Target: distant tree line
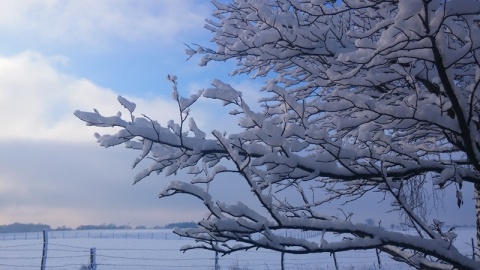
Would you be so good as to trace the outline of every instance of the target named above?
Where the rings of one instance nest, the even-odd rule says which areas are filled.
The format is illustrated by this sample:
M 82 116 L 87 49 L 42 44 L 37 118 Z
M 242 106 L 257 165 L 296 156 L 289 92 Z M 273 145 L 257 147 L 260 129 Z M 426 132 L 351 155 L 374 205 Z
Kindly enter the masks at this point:
M 65 231 L 72 230 L 74 229 L 64 226 L 58 227 L 54 229 L 49 225 L 40 223 L 36 224 L 30 223 L 16 223 L 5 225 L 0 225 L 0 233 L 12 233 L 35 232 L 39 232 L 44 230 L 51 231 Z M 129 225 L 117 225 L 110 223 L 111 224 L 91 225 L 81 225 L 75 228 L 75 230 L 105 230 L 128 229 L 133 229 L 133 227 Z M 165 226 L 155 226 L 150 229 L 170 229 L 178 227 L 179 228 L 187 228 L 196 227 L 196 223 L 192 222 L 179 222 L 177 223 L 171 223 Z M 135 227 L 135 229 L 149 229 L 148 227 L 141 225 Z
M 76 228 L 76 230 L 106 230 L 125 229 L 131 229 L 133 228 L 129 225 L 122 225 L 118 226 L 110 223 L 111 224 L 92 225 L 81 225 Z
M 94 225 L 80 225 L 74 229 L 65 226 L 61 226 L 53 229 L 50 225 L 38 223 L 39 224 L 27 223 L 15 223 L 7 225 L 0 225 L 0 233 L 12 233 L 35 232 L 40 232 L 44 230 L 51 231 L 58 231 L 81 230 L 105 230 L 128 229 L 134 229 L 138 230 L 147 229 L 162 229 L 185 228 L 194 228 L 198 225 L 194 222 L 173 222 L 175 223 L 170 223 L 164 226 L 156 226 L 150 227 L 139 225 L 133 228 L 132 226 L 128 225 L 120 225 L 118 226 L 112 223 L 108 224 Z M 390 224 L 390 229 L 395 230 L 404 230 L 405 224 Z M 376 224 L 375 220 L 371 218 L 367 218 L 365 221 L 366 224 Z M 450 225 L 446 226 L 465 227 L 475 227 L 475 224 L 468 225 Z
M 193 228 L 197 227 L 197 224 L 194 222 L 179 222 L 175 223 L 171 223 L 166 225 L 165 228 L 169 229 L 178 228 Z
M 35 224 L 31 223 L 27 224 L 19 223 L 12 223 L 14 224 L 4 225 L 0 225 L 0 233 L 6 233 L 27 232 L 36 232 L 46 230 L 52 230 L 50 226 L 45 224 L 39 224 L 41 223 Z

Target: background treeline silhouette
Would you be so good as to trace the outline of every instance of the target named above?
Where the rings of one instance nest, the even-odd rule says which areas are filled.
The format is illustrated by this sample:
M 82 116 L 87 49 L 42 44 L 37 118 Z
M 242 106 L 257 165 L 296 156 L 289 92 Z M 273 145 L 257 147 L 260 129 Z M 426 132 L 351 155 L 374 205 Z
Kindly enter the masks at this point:
M 105 230 L 128 229 L 171 229 L 177 227 L 181 228 L 196 227 L 196 222 L 179 222 L 177 223 L 171 223 L 164 226 L 156 226 L 149 228 L 145 226 L 141 225 L 134 228 L 129 225 L 104 224 L 98 225 L 81 225 L 75 228 L 75 230 Z M 63 231 L 74 230 L 74 229 L 64 226 L 53 228 L 50 225 L 38 223 L 39 224 L 27 223 L 17 223 L 5 225 L 0 225 L 0 233 L 12 233 L 35 232 L 40 232 L 44 230 L 51 231 Z

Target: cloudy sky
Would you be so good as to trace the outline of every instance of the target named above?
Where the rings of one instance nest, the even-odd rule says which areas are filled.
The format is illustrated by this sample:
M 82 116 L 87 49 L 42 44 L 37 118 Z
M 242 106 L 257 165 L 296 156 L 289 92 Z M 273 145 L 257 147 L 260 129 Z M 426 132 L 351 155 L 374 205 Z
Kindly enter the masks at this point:
M 76 109 L 87 110 L 97 109 L 104 114 L 114 114 L 121 108 L 115 99 L 121 94 L 137 104 L 137 113 L 144 113 L 162 123 L 177 117 L 176 106 L 171 100 L 167 74 L 176 74 L 179 79 L 180 92 L 186 95 L 199 89 L 208 87 L 212 79 L 221 78 L 245 92 L 249 99 L 256 101 L 261 83 L 244 77 L 232 78 L 227 75 L 234 63 L 215 64 L 200 68 L 197 64 L 199 59 L 186 60 L 185 44 L 196 43 L 207 45 L 212 35 L 202 27 L 213 7 L 207 0 L 135 0 L 85 0 L 81 1 L 67 0 L 2 0 L 0 4 L 0 162 L 0 225 L 17 222 L 50 224 L 55 227 L 64 225 L 74 227 L 83 224 L 98 224 L 107 223 L 155 226 L 177 221 L 195 220 L 203 216 L 203 208 L 195 201 L 185 197 L 158 199 L 157 195 L 166 184 L 166 180 L 160 176 L 149 177 L 132 187 L 132 181 L 135 171 L 130 168 L 136 153 L 121 147 L 105 149 L 98 146 L 93 135 L 97 130 L 87 126 L 72 115 Z M 227 116 L 220 117 L 225 110 L 214 109 L 222 105 L 203 101 L 194 107 L 193 112 L 199 125 L 205 130 L 218 129 L 233 130 L 235 127 Z M 373 211 L 379 198 L 370 198 L 345 208 L 348 212 L 360 209 L 358 221 L 362 222 L 367 217 L 382 218 L 385 211 Z M 438 215 L 449 222 L 473 223 L 473 208 L 470 194 L 466 194 L 466 205 L 448 220 L 441 209 Z M 234 182 L 217 189 L 220 197 L 244 199 L 250 194 L 234 192 L 243 186 L 240 182 Z M 446 196 L 448 211 L 454 203 L 454 196 Z M 388 224 L 397 222 L 391 218 Z

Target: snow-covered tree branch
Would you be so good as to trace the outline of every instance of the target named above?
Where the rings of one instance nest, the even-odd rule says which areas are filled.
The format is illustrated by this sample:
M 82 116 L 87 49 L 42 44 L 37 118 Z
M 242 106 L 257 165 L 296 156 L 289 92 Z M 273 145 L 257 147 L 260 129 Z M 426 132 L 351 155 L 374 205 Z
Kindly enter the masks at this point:
M 242 98 L 242 94 L 224 82 L 213 80 L 213 86 L 185 99 L 178 94 L 176 76 L 168 76 L 173 85 L 173 98 L 179 105 L 180 123 L 171 121 L 163 125 L 146 116 L 134 115 L 135 105 L 122 97 L 117 100 L 131 113 L 128 121 L 119 116 L 104 116 L 97 112 L 76 111 L 75 115 L 89 125 L 104 127 L 116 126 L 121 129 L 115 134 L 96 136 L 100 145 L 107 147 L 123 144 L 142 153 L 134 162 L 134 168 L 147 157 L 155 161 L 135 177 L 135 183 L 151 174 L 164 172 L 167 177 L 183 170 L 193 176 L 190 182 L 172 181 L 159 197 L 187 194 L 198 198 L 210 213 L 195 229 L 177 230 L 178 234 L 199 240 L 198 245 L 184 248 L 205 248 L 227 253 L 259 247 L 295 254 L 377 248 L 414 267 L 424 269 L 480 269 L 480 263 L 460 254 L 455 247 L 453 231 L 444 232 L 438 222 L 429 221 L 420 211 L 429 202 L 411 193 L 429 183 L 439 188 L 455 187 L 459 208 L 463 201 L 462 189 L 464 181 L 471 183 L 480 192 L 480 93 L 480 2 L 473 0 L 443 1 L 439 0 L 379 1 L 236 0 L 226 3 L 213 0 L 216 9 L 206 27 L 213 33 L 214 48 L 191 45 L 186 52 L 192 56 L 200 54 L 202 66 L 214 61 L 234 60 L 240 65 L 232 74 L 249 74 L 254 78 L 269 76 L 263 89 L 262 110 L 256 111 Z M 328 202 L 339 199 L 352 200 L 379 191 L 392 200 L 392 209 L 401 211 L 415 230 L 415 235 L 399 233 L 331 216 L 322 211 Z M 231 114 L 239 116 L 240 133 L 227 135 L 218 130 L 210 133 L 201 130 L 190 115 L 190 107 L 200 98 L 218 99 L 232 108 Z M 237 173 L 249 186 L 254 197 L 267 213 L 257 211 L 240 202 L 233 205 L 215 201 L 208 191 L 208 183 L 221 180 L 218 174 Z M 298 229 L 323 233 L 336 233 L 341 236 L 337 242 L 314 242 L 285 236 L 280 231 Z M 300 203 L 285 196 L 285 191 L 300 199 Z

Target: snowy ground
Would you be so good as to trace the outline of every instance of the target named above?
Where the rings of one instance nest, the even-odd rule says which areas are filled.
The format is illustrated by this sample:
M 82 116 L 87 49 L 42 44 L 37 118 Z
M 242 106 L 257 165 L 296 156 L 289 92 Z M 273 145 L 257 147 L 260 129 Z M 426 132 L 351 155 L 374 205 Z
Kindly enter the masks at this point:
M 204 269 L 213 270 L 215 263 L 215 254 L 209 251 L 197 250 L 184 253 L 179 251 L 180 247 L 193 242 L 187 239 L 181 239 L 167 230 L 134 230 L 122 231 L 84 231 L 50 232 L 48 248 L 47 269 L 80 269 L 83 265 L 88 266 L 90 259 L 90 248 L 96 248 L 97 270 L 146 269 L 150 270 L 157 269 Z M 41 263 L 42 250 L 43 244 L 42 233 L 31 233 L 27 234 L 0 234 L 0 269 L 38 269 Z M 236 270 L 259 269 L 271 270 L 280 269 L 280 254 L 265 250 L 241 252 L 217 259 L 221 269 Z M 287 255 L 285 257 L 285 267 L 292 270 L 335 269 L 333 256 L 329 254 L 299 255 Z M 336 258 L 340 269 L 356 270 L 379 269 L 375 251 L 353 251 L 349 252 L 336 253 Z M 457 229 L 458 236 L 456 243 L 460 251 L 471 256 L 472 250 L 470 245 L 471 239 L 475 234 L 474 229 Z M 380 257 L 382 269 L 401 270 L 409 268 L 404 265 L 390 259 L 387 255 L 382 253 Z M 310 241 L 316 241 L 316 237 L 311 237 Z

